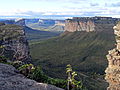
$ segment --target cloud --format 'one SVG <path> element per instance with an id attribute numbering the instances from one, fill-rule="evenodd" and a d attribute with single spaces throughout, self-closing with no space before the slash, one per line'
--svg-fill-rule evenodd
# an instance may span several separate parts
<path id="1" fill-rule="evenodd" d="M 116 2 L 118 3 L 112 3 L 111 6 L 116 7 L 120 7 L 120 2 Z"/>
<path id="2" fill-rule="evenodd" d="M 8 13 L 3 12 L 0 16 L 8 17 L 12 16 L 10 17 L 23 17 L 28 18 L 26 17 L 37 18 L 35 17 L 40 18 L 59 18 L 74 17 L 78 17 L 83 16 L 81 17 L 86 16 L 111 16 L 116 17 L 118 16 L 119 18 L 120 9 L 115 10 L 115 8 L 106 8 L 108 7 L 104 8 L 105 7 L 101 8 L 103 7 L 99 8 L 101 7 L 96 7 L 96 9 L 94 9 L 94 7 L 89 8 L 85 7 L 87 8 L 81 8 L 67 7 L 69 8 L 64 10 L 66 11 L 58 11 L 60 10 L 56 11 L 52 10 L 48 11 L 26 11 L 18 10 L 11 12 L 6 12 Z"/>
<path id="3" fill-rule="evenodd" d="M 90 2 L 92 0 L 27 0 L 30 1 L 34 1 L 43 2 L 41 1 L 48 2 L 60 2 L 69 3 L 78 4 L 82 2 Z"/>
<path id="4" fill-rule="evenodd" d="M 90 6 L 99 6 L 99 4 L 97 3 L 90 3 Z"/>
<path id="5" fill-rule="evenodd" d="M 108 2 L 104 4 L 106 5 L 104 6 L 109 7 L 117 7 L 115 8 L 120 7 L 120 2 Z"/>
<path id="6" fill-rule="evenodd" d="M 6 11 L 2 10 L 5 8 L 1 8 L 0 12 L 0 16 L 4 16 L 8 17 L 6 16 L 23 17 L 45 17 L 50 18 L 48 17 L 52 18 L 53 16 L 53 18 L 57 17 L 64 18 L 68 17 L 83 16 L 112 16 L 114 17 L 119 16 L 120 10 L 120 2 L 114 2 L 113 4 L 113 0 L 109 0 L 109 2 L 105 2 L 105 0 L 76 0 L 77 1 L 73 0 L 25 0 L 23 1 L 27 1 L 28 5 L 25 4 L 25 6 L 23 8 L 15 6 L 17 7 L 14 7 L 20 9 L 18 10 L 13 10 L 15 11 L 11 10 Z M 29 1 L 36 2 L 33 4 L 37 6 L 31 6 L 33 5 L 29 4 Z M 58 3 L 53 3 L 53 2 L 57 2 Z M 44 5 L 43 3 L 44 1 Z M 50 5 L 49 3 L 50 1 Z"/>

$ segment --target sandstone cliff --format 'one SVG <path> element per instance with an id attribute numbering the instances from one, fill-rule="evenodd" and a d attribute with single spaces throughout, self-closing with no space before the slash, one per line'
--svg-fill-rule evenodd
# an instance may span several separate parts
<path id="1" fill-rule="evenodd" d="M 115 26 L 114 27 L 114 33 L 116 36 L 116 48 L 115 48 L 112 50 L 110 50 L 108 56 L 107 54 L 107 58 L 109 63 L 108 62 L 108 67 L 105 72 L 106 72 L 106 77 L 105 78 L 109 84 L 109 86 L 107 90 L 120 90 L 120 23 L 119 23 Z"/>
<path id="2" fill-rule="evenodd" d="M 108 30 L 109 27 L 113 27 L 115 23 L 119 20 L 118 18 L 106 17 L 73 17 L 73 19 L 67 19 L 65 25 L 65 31 L 73 32 L 76 31 L 88 31 L 86 32 L 93 31 L 99 31 Z"/>
<path id="3" fill-rule="evenodd" d="M 31 59 L 29 53 L 29 49 L 28 42 L 27 42 L 23 27 L 22 26 L 14 25 L 4 25 L 4 24 L 0 26 L 0 45 L 4 46 L 5 47 L 1 49 L 0 52 L 1 56 L 5 56 L 6 57 L 11 61 L 19 60 L 24 62 L 28 62 L 27 63 L 31 61 Z"/>
<path id="4" fill-rule="evenodd" d="M 45 84 L 41 83 L 37 83 L 36 81 L 29 79 L 28 79 L 24 76 L 18 73 L 18 72 L 13 66 L 5 64 L 1 64 L 0 62 L 0 90 L 64 90 L 59 88 L 58 88 L 52 85 Z"/>

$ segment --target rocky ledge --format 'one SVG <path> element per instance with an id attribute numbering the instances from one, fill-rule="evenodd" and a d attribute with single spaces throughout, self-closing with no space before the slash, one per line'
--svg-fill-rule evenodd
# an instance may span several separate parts
<path id="1" fill-rule="evenodd" d="M 52 85 L 45 84 L 36 82 L 36 81 L 29 79 L 24 76 L 20 74 L 19 73 L 13 66 L 5 64 L 0 63 L 0 90 L 64 90 L 59 88 L 58 88 Z"/>
<path id="2" fill-rule="evenodd" d="M 117 44 L 116 42 L 116 48 L 112 50 L 110 50 L 108 56 L 107 54 L 108 63 L 108 67 L 105 72 L 106 72 L 106 77 L 105 78 L 109 84 L 109 86 L 107 90 L 120 90 L 120 23 L 119 23 L 115 26 L 114 26 L 113 30 L 114 28 L 114 32 L 117 36 L 116 35 L 116 40 Z"/>

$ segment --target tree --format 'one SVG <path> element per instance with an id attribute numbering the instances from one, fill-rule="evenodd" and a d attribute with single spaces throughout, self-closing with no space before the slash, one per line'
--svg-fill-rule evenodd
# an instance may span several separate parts
<path id="1" fill-rule="evenodd" d="M 83 87 L 82 83 L 80 82 L 82 81 L 77 81 L 75 78 L 76 75 L 77 77 L 77 73 L 73 71 L 71 66 L 72 65 L 68 64 L 66 70 L 67 75 L 68 73 L 67 86 L 67 90 L 81 90 Z"/>

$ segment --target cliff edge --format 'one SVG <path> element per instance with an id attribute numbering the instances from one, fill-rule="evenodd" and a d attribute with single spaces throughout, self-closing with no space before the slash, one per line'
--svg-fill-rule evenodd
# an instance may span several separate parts
<path id="1" fill-rule="evenodd" d="M 59 88 L 58 88 L 52 85 L 45 84 L 43 83 L 39 83 L 33 80 L 29 79 L 28 79 L 24 76 L 23 75 L 18 73 L 18 72 L 13 66 L 5 64 L 0 63 L 0 90 L 64 90 Z"/>
<path id="2" fill-rule="evenodd" d="M 21 74 L 12 66 L 7 64 L 2 64 L 11 62 L 10 63 L 15 61 L 19 61 L 23 62 L 23 64 L 27 63 L 31 63 L 31 58 L 29 52 L 29 46 L 25 35 L 24 28 L 25 27 L 17 25 L 11 24 L 12 25 L 7 25 L 3 23 L 0 23 L 0 90 L 64 90 L 59 88 L 58 88 L 52 85 L 45 84 L 36 82 L 37 81 L 32 80 L 27 78 Z"/>
<path id="3" fill-rule="evenodd" d="M 25 34 L 23 27 L 18 25 L 9 25 L 1 24 L 0 29 L 0 45 L 4 46 L 4 48 L 0 49 L 0 56 L 4 56 L 10 60 L 10 61 L 14 61 L 18 60 L 20 61 L 27 62 L 27 63 L 31 61 L 31 58 L 29 54 L 29 47 Z"/>
<path id="4" fill-rule="evenodd" d="M 114 28 L 114 33 L 116 36 L 116 48 L 115 48 L 112 50 L 110 50 L 108 55 L 107 56 L 108 62 L 108 66 L 105 72 L 106 72 L 106 77 L 105 78 L 106 80 L 109 84 L 109 86 L 107 90 L 120 90 L 120 22 L 115 26 L 114 26 L 113 30 Z"/>
<path id="5" fill-rule="evenodd" d="M 105 17 L 73 17 L 73 19 L 67 19 L 65 22 L 65 31 L 73 32 L 78 31 L 84 31 L 88 32 L 93 31 L 105 31 L 103 30 L 107 31 L 105 30 L 110 30 L 110 28 L 112 28 L 116 23 L 116 22 L 120 20 L 119 18 Z"/>

